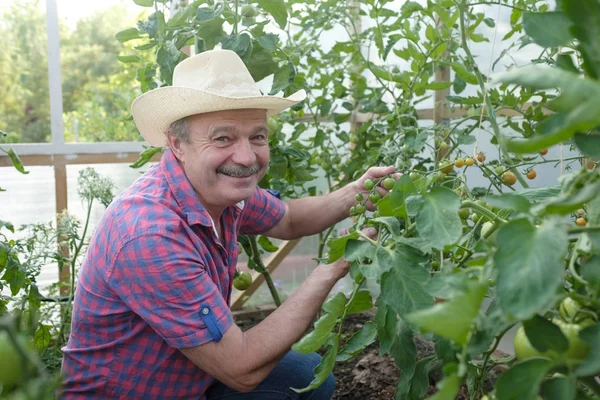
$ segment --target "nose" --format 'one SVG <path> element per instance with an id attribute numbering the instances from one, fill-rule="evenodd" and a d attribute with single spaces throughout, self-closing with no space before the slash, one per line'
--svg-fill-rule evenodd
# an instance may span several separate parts
<path id="1" fill-rule="evenodd" d="M 249 140 L 240 140 L 236 145 L 234 153 L 232 157 L 232 161 L 239 165 L 247 166 L 251 166 L 256 163 L 257 157 L 253 147 Z"/>

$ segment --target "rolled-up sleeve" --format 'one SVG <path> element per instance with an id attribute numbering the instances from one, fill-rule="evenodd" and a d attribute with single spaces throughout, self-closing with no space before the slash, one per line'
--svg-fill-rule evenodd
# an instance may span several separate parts
<path id="1" fill-rule="evenodd" d="M 273 228 L 283 217 L 285 213 L 285 205 L 282 201 L 266 190 L 258 188 L 253 195 L 245 202 L 240 219 L 239 229 L 240 233 L 254 235 L 263 233 Z"/>

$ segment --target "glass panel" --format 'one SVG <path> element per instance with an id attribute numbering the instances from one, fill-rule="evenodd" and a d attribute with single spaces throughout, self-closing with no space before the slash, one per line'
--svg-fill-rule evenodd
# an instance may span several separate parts
<path id="1" fill-rule="evenodd" d="M 0 129 L 0 143 L 32 143 L 49 142 L 51 138 L 50 125 L 46 20 L 45 2 L 37 0 L 9 0 L 0 2 L 0 80 Z"/>
<path id="2" fill-rule="evenodd" d="M 130 116 L 131 101 L 140 93 L 139 84 L 136 80 L 136 64 L 125 64 L 118 60 L 119 55 L 132 53 L 134 42 L 120 43 L 115 37 L 116 33 L 127 28 L 135 27 L 137 16 L 143 9 L 130 2 L 111 0 L 99 2 L 91 2 L 75 0 L 57 0 L 58 13 L 61 35 L 61 46 L 60 50 L 63 98 L 63 116 L 65 136 L 65 142 L 105 142 L 142 140 Z"/>

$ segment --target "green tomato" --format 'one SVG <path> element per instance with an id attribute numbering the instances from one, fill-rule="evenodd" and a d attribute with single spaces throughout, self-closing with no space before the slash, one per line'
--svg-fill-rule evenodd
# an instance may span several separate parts
<path id="1" fill-rule="evenodd" d="M 23 365 L 24 361 L 8 335 L 5 331 L 0 331 L 0 386 L 3 386 L 5 391 L 11 390 L 19 384 L 23 379 Z M 26 339 L 22 336 L 18 336 L 17 339 L 26 349 L 31 349 L 31 345 L 28 344 Z"/>
<path id="2" fill-rule="evenodd" d="M 242 291 L 248 289 L 248 288 L 252 282 L 252 278 L 249 272 L 245 271 L 241 271 L 234 279 L 234 280 L 233 284 L 236 289 Z"/>
<path id="3" fill-rule="evenodd" d="M 465 208 L 460 208 L 458 211 L 458 213 L 459 217 L 463 220 L 465 220 L 469 218 L 470 213 L 469 209 Z"/>
<path id="4" fill-rule="evenodd" d="M 364 200 L 364 197 L 362 193 L 357 193 L 355 196 L 355 200 L 358 202 L 360 202 Z"/>
<path id="5" fill-rule="evenodd" d="M 559 327 L 568 340 L 569 346 L 564 355 L 567 359 L 578 360 L 582 360 L 586 358 L 590 350 L 589 345 L 579 337 L 579 332 L 589 326 L 594 324 L 593 320 L 589 319 L 577 324 L 564 322 L 564 321 L 555 318 L 552 322 Z"/>
<path id="6" fill-rule="evenodd" d="M 387 177 L 383 182 L 383 187 L 388 190 L 391 190 L 394 186 L 396 181 L 391 177 Z"/>
<path id="7" fill-rule="evenodd" d="M 514 337 L 513 342 L 514 349 L 516 357 L 520 360 L 524 360 L 535 357 L 550 357 L 550 352 L 540 352 L 536 349 L 533 346 L 527 338 L 523 325 L 517 331 Z"/>
<path id="8" fill-rule="evenodd" d="M 503 166 L 496 166 L 494 170 L 497 175 L 502 175 L 505 170 Z"/>
<path id="9" fill-rule="evenodd" d="M 409 178 L 413 181 L 414 181 L 418 180 L 421 176 L 418 172 L 414 171 L 412 171 L 411 173 L 410 171 Z"/>
<path id="10" fill-rule="evenodd" d="M 374 204 L 378 202 L 381 198 L 381 195 L 377 192 L 373 192 L 369 194 L 369 200 Z"/>
<path id="11" fill-rule="evenodd" d="M 560 304 L 559 309 L 561 317 L 565 320 L 571 320 L 575 317 L 577 313 L 582 307 L 578 302 L 567 296 Z"/>
<path id="12" fill-rule="evenodd" d="M 251 18 L 256 16 L 257 15 L 257 11 L 256 8 L 249 4 L 247 4 L 243 6 L 241 10 L 241 15 L 246 18 Z"/>
<path id="13" fill-rule="evenodd" d="M 356 213 L 360 215 L 361 214 L 365 213 L 366 209 L 365 205 L 359 204 L 355 206 L 356 208 Z"/>
<path id="14" fill-rule="evenodd" d="M 493 240 L 496 233 L 496 232 L 491 233 L 492 238 L 491 236 L 490 238 L 490 233 L 494 227 L 494 223 L 489 221 L 483 224 L 481 230 L 481 237 Z"/>
<path id="15" fill-rule="evenodd" d="M 367 179 L 364 183 L 364 188 L 369 191 L 373 189 L 375 185 L 375 182 L 371 179 Z"/>

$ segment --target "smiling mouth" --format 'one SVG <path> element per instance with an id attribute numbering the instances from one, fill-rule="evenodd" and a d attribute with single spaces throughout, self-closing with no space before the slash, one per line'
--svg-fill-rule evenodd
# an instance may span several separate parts
<path id="1" fill-rule="evenodd" d="M 254 175 L 253 173 L 251 174 L 234 174 L 222 172 L 219 173 L 229 177 L 238 178 L 245 178 L 250 177 Z"/>

